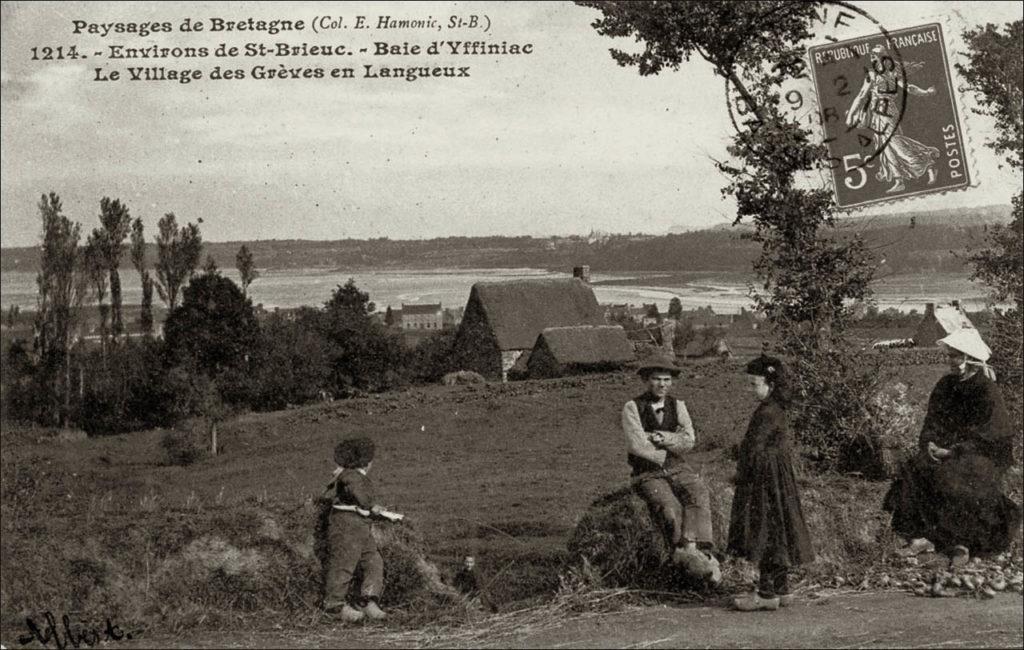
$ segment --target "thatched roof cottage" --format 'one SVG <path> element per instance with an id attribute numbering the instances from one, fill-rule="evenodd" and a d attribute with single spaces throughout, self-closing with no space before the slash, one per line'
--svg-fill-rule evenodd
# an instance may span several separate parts
<path id="1" fill-rule="evenodd" d="M 538 337 L 527 361 L 528 374 L 532 378 L 557 377 L 573 373 L 610 370 L 618 368 L 635 359 L 633 347 L 621 326 L 615 325 L 598 326 L 572 326 L 545 328 Z"/>
<path id="2" fill-rule="evenodd" d="M 481 282 L 473 285 L 453 347 L 453 362 L 458 369 L 475 371 L 490 379 L 506 379 L 508 371 L 522 354 L 532 349 L 539 335 L 544 328 L 585 325 L 606 325 L 603 313 L 590 286 L 579 278 L 565 279 L 522 280 L 503 282 Z"/>

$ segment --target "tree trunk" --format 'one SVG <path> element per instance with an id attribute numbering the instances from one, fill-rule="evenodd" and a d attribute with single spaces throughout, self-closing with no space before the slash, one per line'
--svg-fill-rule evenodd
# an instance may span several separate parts
<path id="1" fill-rule="evenodd" d="M 111 297 L 111 305 L 112 309 L 111 318 L 111 325 L 112 335 L 115 339 L 124 332 L 122 312 L 122 296 L 121 285 L 118 272 L 116 268 L 112 268 L 109 274 Z"/>

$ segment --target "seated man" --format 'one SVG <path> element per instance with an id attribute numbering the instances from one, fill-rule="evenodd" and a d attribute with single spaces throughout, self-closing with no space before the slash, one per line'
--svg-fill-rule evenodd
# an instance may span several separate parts
<path id="1" fill-rule="evenodd" d="M 685 453 L 693 448 L 695 441 L 694 429 L 684 402 L 669 395 L 669 389 L 680 370 L 671 356 L 658 353 L 640 365 L 638 372 L 648 388 L 643 394 L 625 404 L 622 413 L 622 425 L 627 444 L 628 458 L 638 490 L 665 527 L 668 540 L 674 549 L 673 561 L 681 565 L 690 573 L 716 583 L 722 578 L 717 560 L 708 552 L 713 546 L 710 506 L 708 490 L 700 476 L 686 462 Z"/>

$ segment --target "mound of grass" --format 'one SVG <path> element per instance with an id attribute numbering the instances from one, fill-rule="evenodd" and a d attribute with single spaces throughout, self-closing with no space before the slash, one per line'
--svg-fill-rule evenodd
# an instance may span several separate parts
<path id="1" fill-rule="evenodd" d="M 671 552 L 662 527 L 654 520 L 646 503 L 631 486 L 597 498 L 579 520 L 568 543 L 569 562 L 598 586 L 608 588 L 625 587 L 652 590 L 691 588 L 696 586 L 671 563 Z M 825 580 L 837 575 L 856 575 L 884 557 L 896 544 L 888 523 L 888 515 L 879 507 L 886 485 L 829 475 L 801 483 L 801 500 L 817 557 L 816 562 L 802 569 L 808 579 Z M 703 475 L 710 490 L 715 543 L 718 550 L 724 550 L 734 489 L 725 478 L 725 465 L 719 465 Z M 754 574 L 744 561 L 728 561 L 725 566 L 726 579 L 749 581 Z"/>
<path id="2" fill-rule="evenodd" d="M 87 533 L 73 540 L 39 529 L 39 521 L 22 520 L 32 529 L 4 537 L 2 600 L 6 626 L 47 611 L 74 612 L 79 621 L 103 621 L 107 616 L 131 629 L 159 628 L 172 630 L 237 623 L 253 613 L 266 620 L 282 615 L 316 618 L 321 600 L 323 544 L 318 544 L 315 524 L 320 516 L 311 505 L 290 509 L 248 504 L 191 509 L 144 509 L 107 513 L 93 520 Z M 384 606 L 413 606 L 422 613 L 428 605 L 459 604 L 460 596 L 442 581 L 438 569 L 426 559 L 423 542 L 412 527 L 379 525 L 374 528 L 386 566 Z M 55 531 L 67 523 L 54 522 Z"/>

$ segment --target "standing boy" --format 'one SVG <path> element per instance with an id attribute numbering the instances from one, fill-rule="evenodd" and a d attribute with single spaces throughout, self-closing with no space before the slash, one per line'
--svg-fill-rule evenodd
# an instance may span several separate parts
<path id="1" fill-rule="evenodd" d="M 364 619 L 381 620 L 387 617 L 377 603 L 383 589 L 383 561 L 372 534 L 371 517 L 384 511 L 375 501 L 371 482 L 367 476 L 375 454 L 374 442 L 366 437 L 354 437 L 340 441 L 335 448 L 334 455 L 337 466 L 335 484 L 335 500 L 330 517 L 328 536 L 330 551 L 325 581 L 324 611 L 350 624 Z M 363 574 L 359 599 L 355 606 L 347 601 L 349 587 L 357 567 L 361 567 Z"/>

